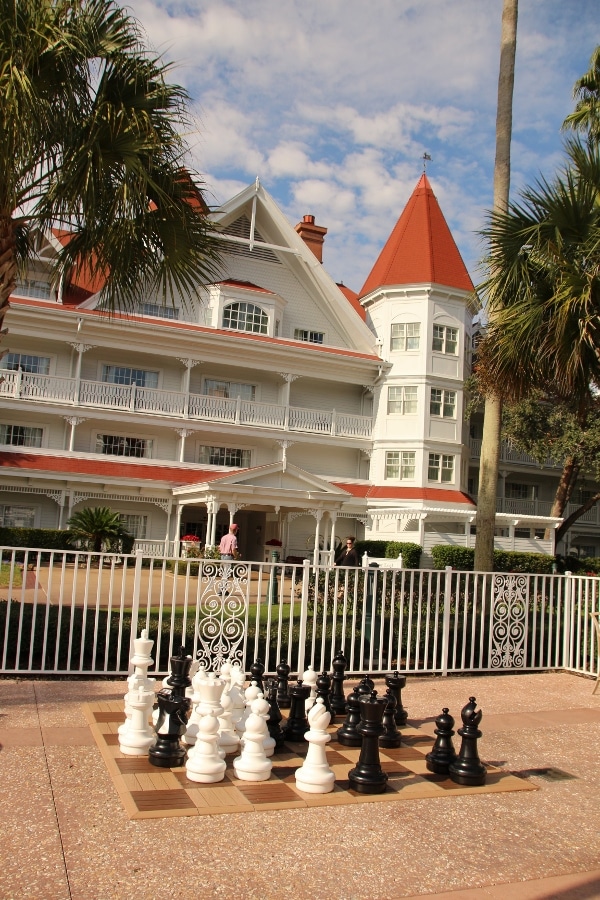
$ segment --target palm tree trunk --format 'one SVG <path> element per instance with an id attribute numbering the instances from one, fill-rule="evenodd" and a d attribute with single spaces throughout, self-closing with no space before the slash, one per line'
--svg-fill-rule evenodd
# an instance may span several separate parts
<path id="1" fill-rule="evenodd" d="M 494 174 L 494 213 L 506 212 L 508 208 L 510 180 L 510 149 L 512 129 L 512 105 L 517 32 L 518 0 L 504 0 L 503 7 L 496 129 L 496 150 Z M 474 566 L 476 571 L 493 571 L 494 537 L 502 410 L 502 399 L 500 395 L 486 397 L 484 416 L 484 427 L 480 459 L 480 470 Z"/>
<path id="2" fill-rule="evenodd" d="M 564 464 L 556 491 L 551 510 L 550 515 L 554 517 L 562 517 L 564 511 L 570 499 L 579 475 L 581 466 L 577 459 L 573 456 L 568 456 Z M 557 531 L 555 538 L 557 544 L 560 539 L 559 533 L 564 534 L 563 523 Z M 545 539 L 551 538 L 551 529 L 546 529 L 545 534 Z"/>
<path id="3" fill-rule="evenodd" d="M 13 220 L 10 216 L 0 215 L 0 324 L 3 317 L 9 297 L 14 289 L 16 281 L 17 269 L 15 249 L 16 245 Z"/>

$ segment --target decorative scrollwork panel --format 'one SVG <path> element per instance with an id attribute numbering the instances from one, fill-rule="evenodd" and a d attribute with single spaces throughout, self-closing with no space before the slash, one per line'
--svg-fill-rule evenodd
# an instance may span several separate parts
<path id="1" fill-rule="evenodd" d="M 227 659 L 238 660 L 243 664 L 243 642 L 248 604 L 248 585 L 250 574 L 250 568 L 247 564 L 225 561 L 212 561 L 203 563 L 201 574 L 202 580 L 202 588 L 198 603 L 198 637 L 200 646 L 197 652 L 197 658 L 210 671 L 216 671 Z"/>
<path id="2" fill-rule="evenodd" d="M 528 607 L 528 578 L 523 575 L 494 575 L 491 620 L 491 644 L 490 663 L 493 668 L 515 668 L 524 667 L 526 662 L 527 613 Z"/>

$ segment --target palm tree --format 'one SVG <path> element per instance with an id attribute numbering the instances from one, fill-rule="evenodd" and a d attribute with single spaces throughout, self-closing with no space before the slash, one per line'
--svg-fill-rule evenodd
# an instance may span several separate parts
<path id="1" fill-rule="evenodd" d="M 597 141 L 600 137 L 600 46 L 597 46 L 592 55 L 589 69 L 575 84 L 573 91 L 573 96 L 577 101 L 575 108 L 566 118 L 563 124 L 563 128 L 585 133 L 592 139 Z"/>
<path id="2" fill-rule="evenodd" d="M 187 149 L 180 132 L 189 125 L 186 90 L 167 80 L 169 66 L 144 48 L 139 24 L 111 0 L 0 0 L 0 283 L 0 321 L 19 272 L 33 252 L 32 230 L 56 227 L 72 232 L 72 237 L 59 254 L 54 275 L 56 285 L 67 282 L 73 267 L 85 265 L 89 275 L 104 283 L 103 296 L 109 309 L 131 305 L 141 291 L 160 291 L 165 302 L 178 293 L 185 299 L 203 282 L 214 278 L 219 257 L 199 183 L 186 164 Z"/>
<path id="3" fill-rule="evenodd" d="M 123 539 L 130 536 L 122 524 L 119 514 L 106 507 L 96 507 L 94 508 L 86 508 L 73 514 L 67 523 L 70 533 L 69 538 L 72 543 L 80 543 L 87 551 L 99 553 L 105 550 L 118 550 Z"/>
<path id="4" fill-rule="evenodd" d="M 502 415 L 502 397 L 495 388 L 487 390 L 485 399 L 484 424 L 480 457 L 480 466 L 477 508 L 477 529 L 475 545 L 474 565 L 475 571 L 491 571 L 493 567 L 493 557 L 497 490 L 501 437 Z M 500 213 L 507 210 L 509 198 L 510 176 L 510 150 L 512 131 L 512 105 L 517 32 L 518 0 L 504 0 L 503 6 L 496 128 L 496 152 L 494 174 L 494 211 Z"/>

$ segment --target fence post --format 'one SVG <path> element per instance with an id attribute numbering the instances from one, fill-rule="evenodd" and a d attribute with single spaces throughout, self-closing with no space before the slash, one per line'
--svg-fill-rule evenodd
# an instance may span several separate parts
<path id="1" fill-rule="evenodd" d="M 452 585 L 452 566 L 445 566 L 445 573 L 444 602 L 443 624 L 442 645 L 442 676 L 448 676 L 448 671 L 449 638 L 450 632 L 450 605 Z"/>
<path id="2" fill-rule="evenodd" d="M 572 574 L 570 571 L 565 571 L 565 590 L 564 603 L 563 626 L 563 640 L 562 663 L 562 668 L 573 667 L 573 644 L 572 640 L 573 624 L 573 612 L 572 607 L 574 600 Z"/>
<path id="3" fill-rule="evenodd" d="M 304 671 L 305 655 L 305 649 L 308 613 L 309 593 L 310 561 L 306 558 L 303 563 L 303 572 L 300 608 L 298 659 L 298 674 L 301 678 Z M 317 581 L 318 579 L 316 566 L 315 568 L 315 603 L 316 601 Z"/>
<path id="4" fill-rule="evenodd" d="M 128 675 L 133 674 L 134 668 L 131 662 L 134 652 L 134 642 L 137 638 L 139 610 L 141 587 L 142 559 L 143 557 L 141 549 L 136 549 L 135 554 L 134 582 L 133 587 L 131 618 L 130 643 Z"/>

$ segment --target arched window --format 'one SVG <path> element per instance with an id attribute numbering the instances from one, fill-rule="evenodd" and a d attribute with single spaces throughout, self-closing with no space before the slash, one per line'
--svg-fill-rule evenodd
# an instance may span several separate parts
<path id="1" fill-rule="evenodd" d="M 268 330 L 268 318 L 265 312 L 259 307 L 253 304 L 245 302 L 234 302 L 225 307 L 223 311 L 223 327 L 243 331 L 267 334 Z"/>

